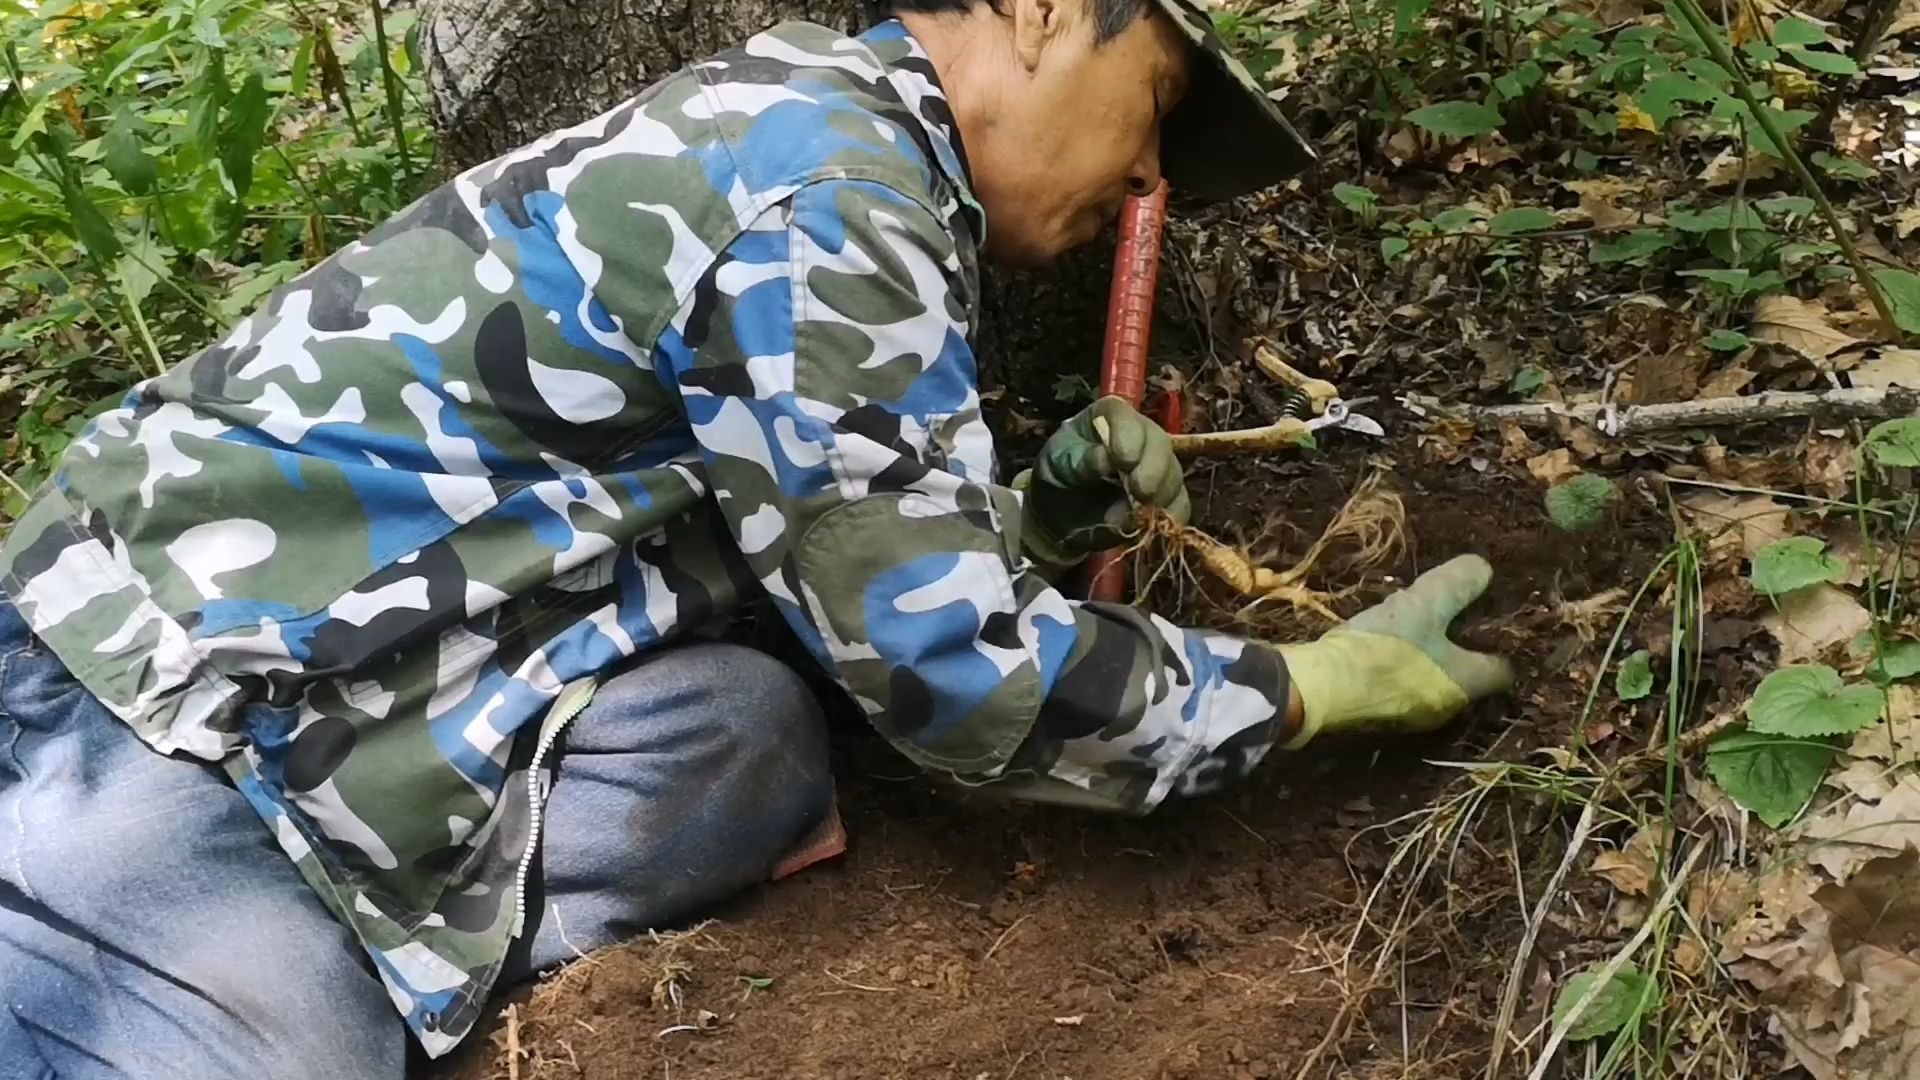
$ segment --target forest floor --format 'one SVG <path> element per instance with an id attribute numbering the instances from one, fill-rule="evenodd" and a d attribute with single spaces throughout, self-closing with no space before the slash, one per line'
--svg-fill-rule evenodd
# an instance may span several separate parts
<path id="1" fill-rule="evenodd" d="M 1241 789 L 1130 820 L 958 800 L 935 789 L 856 722 L 842 726 L 836 765 L 849 851 L 711 914 L 713 920 L 592 956 L 507 999 L 492 1023 L 439 1073 L 459 1080 L 865 1078 L 1065 1080 L 1766 1074 L 1799 1066 L 1820 1079 L 1916 1076 L 1920 1001 L 1911 820 L 1920 820 L 1920 781 L 1901 736 L 1913 718 L 1912 499 L 1892 457 L 1859 456 L 1873 418 L 1701 424 L 1618 438 L 1591 423 L 1475 418 L 1462 408 L 1524 404 L 1638 406 L 1920 382 L 1920 353 L 1902 348 L 1847 272 L 1797 270 L 1745 292 L 1740 243 L 1829 242 L 1788 176 L 1757 158 L 1730 173 L 1706 130 L 1599 159 L 1541 127 L 1525 141 L 1447 139 L 1360 119 L 1325 96 L 1295 104 L 1328 159 L 1310 183 L 1175 221 L 1169 232 L 1156 331 L 1155 391 L 1180 390 L 1192 431 L 1270 423 L 1279 394 L 1253 358 L 1263 347 L 1363 404 L 1388 437 L 1328 431 L 1314 450 L 1194 465 L 1195 526 L 1273 567 L 1290 567 L 1353 494 L 1374 478 L 1405 508 L 1403 541 L 1383 559 L 1355 562 L 1337 547 L 1307 578 L 1344 616 L 1460 552 L 1487 555 L 1497 578 L 1456 636 L 1517 659 L 1518 689 L 1428 738 L 1331 743 L 1271 757 Z M 1910 67 L 1896 67 L 1822 118 L 1814 141 L 1885 170 L 1844 197 L 1879 265 L 1913 264 L 1916 227 Z M 1135 554 L 1136 601 L 1172 619 L 1285 639 L 1326 629 L 1312 613 L 1234 596 L 1152 545 Z M 994 418 L 1011 458 L 1087 398 L 1093 351 L 1057 346 L 1058 362 L 989 371 Z M 1833 677 L 1785 713 L 1753 710 L 1762 681 Z M 1632 232 L 1664 236 L 1660 258 L 1612 258 L 1602 244 Z M 1783 234 L 1726 228 L 1753 204 L 1781 210 Z M 1516 241 L 1491 223 L 1524 206 L 1553 216 Z M 1872 696 L 1877 714 L 1830 724 L 1834 695 Z M 1078 324 L 1024 328 L 1065 343 L 1098 326 L 1094 299 Z M 1815 560 L 1775 577 L 1788 550 Z"/>
<path id="2" fill-rule="evenodd" d="M 1485 1055 L 1487 1018 L 1525 922 L 1515 880 L 1552 870 L 1559 848 L 1532 842 L 1517 819 L 1495 822 L 1454 861 L 1448 916 L 1401 938 L 1386 969 L 1370 973 L 1354 948 L 1356 916 L 1402 837 L 1383 825 L 1436 800 L 1461 774 L 1429 761 L 1523 757 L 1527 746 L 1564 741 L 1585 689 L 1543 658 L 1580 658 L 1590 671 L 1602 645 L 1543 612 L 1650 570 L 1665 544 L 1658 514 L 1634 508 L 1615 529 L 1572 543 L 1556 537 L 1524 475 L 1460 466 L 1397 469 L 1408 509 L 1409 551 L 1388 573 L 1401 579 L 1455 552 L 1482 552 L 1501 570 L 1487 601 L 1463 626 L 1462 641 L 1509 651 L 1530 668 L 1517 694 L 1436 737 L 1391 743 L 1350 743 L 1276 757 L 1239 791 L 1127 821 L 1062 811 L 963 804 L 934 789 L 875 739 L 847 730 L 838 767 L 849 853 L 761 891 L 698 930 L 629 945 L 582 961 L 513 1006 L 456 1075 L 506 1078 L 509 1040 L 527 1053 L 520 1077 L 851 1078 L 1287 1078 L 1306 1075 L 1466 1076 Z M 1287 520 L 1313 532 L 1383 452 L 1419 457 L 1411 437 L 1380 447 L 1344 446 L 1296 477 L 1236 466 L 1198 480 L 1207 526 Z"/>

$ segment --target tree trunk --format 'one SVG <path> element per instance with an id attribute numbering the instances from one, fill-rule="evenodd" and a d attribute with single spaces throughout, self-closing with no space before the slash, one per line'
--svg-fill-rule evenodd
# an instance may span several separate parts
<path id="1" fill-rule="evenodd" d="M 479 163 L 552 132 L 599 114 L 691 62 L 734 46 L 779 21 L 799 18 L 854 32 L 870 23 L 865 0 L 425 0 L 421 30 L 441 169 L 447 174 Z M 1030 413 L 1059 415 L 1081 404 L 1055 397 L 1052 386 L 1062 375 L 1079 375 L 1097 386 L 1113 241 L 1109 236 L 1043 273 L 987 273 L 983 282 L 982 332 L 977 343 L 983 383 L 1004 388 Z"/>
<path id="2" fill-rule="evenodd" d="M 494 0 L 428 0 L 423 6 L 421 43 L 426 54 L 432 111 L 443 162 L 451 171 L 477 164 L 556 130 L 591 118 L 692 62 L 736 45 L 759 31 L 785 19 L 804 19 L 850 31 L 866 24 L 861 0 Z"/>

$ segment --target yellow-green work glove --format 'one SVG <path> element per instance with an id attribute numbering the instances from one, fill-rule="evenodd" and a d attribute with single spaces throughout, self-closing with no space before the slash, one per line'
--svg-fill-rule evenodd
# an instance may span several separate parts
<path id="1" fill-rule="evenodd" d="M 1014 484 L 1027 490 L 1023 510 L 1022 547 L 1043 569 L 1057 570 L 1079 563 L 1086 555 L 1120 544 L 1135 521 L 1135 504 L 1155 505 L 1181 525 L 1190 518 L 1191 507 L 1181 467 L 1166 432 L 1122 398 L 1109 395 L 1094 402 L 1062 426 L 1046 442 L 1033 469 Z"/>
<path id="2" fill-rule="evenodd" d="M 1510 688 L 1513 670 L 1504 658 L 1465 650 L 1448 639 L 1448 628 L 1455 618 L 1485 592 L 1493 573 L 1485 558 L 1468 555 L 1454 559 L 1420 576 L 1407 588 L 1308 644 L 1279 646 L 1302 707 L 1304 724 L 1287 748 L 1300 747 L 1319 733 L 1362 730 L 1427 731 L 1440 727 L 1472 701 Z"/>

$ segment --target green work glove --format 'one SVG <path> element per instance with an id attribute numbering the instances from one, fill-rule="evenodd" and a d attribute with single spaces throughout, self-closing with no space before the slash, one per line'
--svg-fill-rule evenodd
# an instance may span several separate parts
<path id="1" fill-rule="evenodd" d="M 1167 433 L 1120 397 L 1109 396 L 1100 398 L 1065 424 L 1047 440 L 1033 469 L 1014 484 L 1026 489 L 1023 514 L 1022 547 L 1044 571 L 1057 571 L 1078 563 L 1088 554 L 1118 545 L 1135 524 L 1135 503 L 1154 505 L 1183 525 L 1192 512 L 1182 470 Z"/>
<path id="2" fill-rule="evenodd" d="M 1309 644 L 1279 646 L 1302 706 L 1305 721 L 1298 736 L 1286 745 L 1294 749 L 1322 732 L 1367 730 L 1428 731 L 1443 725 L 1473 700 L 1510 688 L 1513 678 L 1511 666 L 1500 657 L 1465 650 L 1447 639 L 1449 624 L 1487 589 L 1493 570 L 1484 558 L 1469 555 L 1456 558 L 1422 575 L 1406 588 Z"/>

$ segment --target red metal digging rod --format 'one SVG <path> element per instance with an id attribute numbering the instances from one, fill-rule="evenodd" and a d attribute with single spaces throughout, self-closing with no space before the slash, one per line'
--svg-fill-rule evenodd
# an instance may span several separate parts
<path id="1" fill-rule="evenodd" d="M 1119 218 L 1119 240 L 1115 259 L 1102 360 L 1101 395 L 1120 395 L 1138 407 L 1144 397 L 1147 369 L 1146 363 L 1161 254 L 1161 237 L 1169 191 L 1164 181 L 1152 194 L 1128 197 Z M 1122 600 L 1126 589 L 1125 564 L 1118 550 L 1098 552 L 1089 561 L 1089 599 L 1114 602 Z"/>

